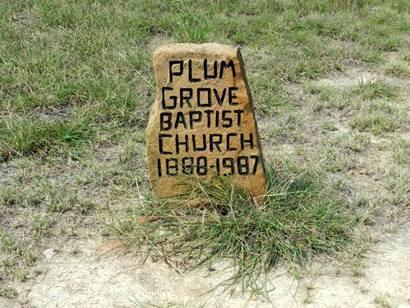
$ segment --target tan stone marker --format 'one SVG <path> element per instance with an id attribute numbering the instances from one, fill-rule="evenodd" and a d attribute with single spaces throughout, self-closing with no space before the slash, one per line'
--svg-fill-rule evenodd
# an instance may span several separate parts
<path id="1" fill-rule="evenodd" d="M 152 107 L 147 128 L 147 155 L 150 181 L 155 195 L 160 198 L 178 196 L 188 192 L 187 176 L 209 179 L 230 176 L 237 185 L 247 189 L 256 198 L 265 194 L 266 184 L 264 164 L 251 95 L 247 82 L 241 54 L 238 48 L 217 44 L 176 44 L 159 48 L 154 52 L 153 59 L 157 90 L 155 102 Z"/>

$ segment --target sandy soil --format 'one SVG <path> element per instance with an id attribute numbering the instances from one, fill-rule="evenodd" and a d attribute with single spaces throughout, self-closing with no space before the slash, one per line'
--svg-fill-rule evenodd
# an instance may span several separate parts
<path id="1" fill-rule="evenodd" d="M 103 239 L 86 239 L 68 242 L 59 247 L 51 247 L 44 251 L 43 265 L 45 272 L 29 282 L 15 286 L 23 296 L 19 303 L 0 299 L 0 307 L 135 307 L 157 305 L 161 306 L 214 307 L 373 307 L 384 305 L 394 307 L 410 307 L 410 223 L 407 223 L 372 247 L 366 256 L 362 275 L 356 277 L 346 274 L 349 271 L 337 270 L 334 266 L 314 264 L 307 274 L 299 281 L 282 269 L 278 269 L 270 275 L 269 284 L 273 289 L 269 294 L 269 299 L 250 298 L 237 290 L 228 294 L 219 284 L 230 276 L 231 270 L 226 268 L 226 264 L 216 265 L 216 271 L 210 272 L 205 268 L 185 274 L 180 274 L 162 261 L 154 261 L 149 258 L 146 263 L 142 264 L 142 258 L 126 252 L 117 241 Z"/>

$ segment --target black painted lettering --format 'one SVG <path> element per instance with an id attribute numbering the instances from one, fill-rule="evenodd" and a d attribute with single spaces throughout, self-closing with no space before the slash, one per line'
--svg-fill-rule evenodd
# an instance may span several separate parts
<path id="1" fill-rule="evenodd" d="M 211 89 L 209 88 L 198 88 L 197 91 L 197 106 L 200 107 L 210 107 L 212 103 L 211 98 Z M 206 99 L 203 100 L 201 96 L 201 92 L 202 93 L 205 92 L 206 94 Z M 204 103 L 201 102 L 204 101 Z"/>
<path id="2" fill-rule="evenodd" d="M 225 69 L 229 69 L 229 67 L 232 71 L 232 75 L 234 79 L 236 75 L 235 68 L 235 66 L 233 60 L 231 60 L 227 63 L 224 61 L 221 62 L 220 73 L 219 79 L 222 79 L 224 74 Z"/>
<path id="3" fill-rule="evenodd" d="M 206 58 L 204 61 L 204 78 L 205 80 L 210 79 L 216 79 L 217 77 L 217 61 L 214 61 L 213 66 L 213 75 L 209 74 L 208 65 L 208 61 Z"/>
<path id="4" fill-rule="evenodd" d="M 185 140 L 183 141 L 179 140 L 181 139 L 180 135 L 176 134 L 175 137 L 175 144 L 176 154 L 179 154 L 180 152 L 180 146 L 184 146 L 185 153 L 186 152 L 188 152 L 189 148 L 189 140 L 188 135 L 184 135 L 183 139 Z"/>
<path id="5" fill-rule="evenodd" d="M 222 152 L 221 147 L 220 147 L 222 143 L 223 137 L 223 135 L 221 134 L 210 134 L 209 137 L 209 146 L 211 153 L 214 149 L 214 147 L 220 152 Z"/>
<path id="6" fill-rule="evenodd" d="M 241 150 L 243 150 L 247 145 L 252 149 L 253 149 L 254 143 L 253 137 L 253 133 L 249 133 L 249 137 L 247 140 L 243 133 L 240 134 L 240 138 Z"/>
<path id="7" fill-rule="evenodd" d="M 215 111 L 211 110 L 204 110 L 203 113 L 205 113 L 207 116 L 207 128 L 210 128 L 211 126 L 211 114 Z"/>
<path id="8" fill-rule="evenodd" d="M 237 114 L 237 126 L 240 127 L 241 125 L 241 114 L 245 113 L 244 112 L 244 110 L 240 110 L 242 109 L 238 110 L 233 110 L 233 112 Z"/>
<path id="9" fill-rule="evenodd" d="M 182 109 L 184 105 L 184 101 L 191 109 L 192 105 L 191 101 L 192 99 L 193 93 L 193 89 L 191 88 L 181 88 L 180 91 L 180 106 Z"/>
<path id="10" fill-rule="evenodd" d="M 169 79 L 172 84 L 173 81 L 173 76 L 182 76 L 183 72 L 183 60 L 171 60 L 173 61 L 169 61 Z M 174 66 L 180 67 L 178 68 L 180 69 L 174 70 Z"/>
<path id="11" fill-rule="evenodd" d="M 220 158 L 218 158 L 220 157 L 216 158 L 215 162 L 216 170 L 216 175 L 219 176 L 220 174 Z"/>
<path id="12" fill-rule="evenodd" d="M 202 119 L 202 112 L 200 111 L 190 111 L 189 114 L 190 125 L 190 129 L 193 129 L 194 127 L 194 123 L 200 123 Z"/>
<path id="13" fill-rule="evenodd" d="M 171 121 L 172 117 L 172 113 L 170 112 L 161 112 L 160 115 L 160 129 L 161 131 L 165 131 L 171 129 L 172 123 Z"/>
<path id="14" fill-rule="evenodd" d="M 252 171 L 252 175 L 255 175 L 256 174 L 259 160 L 259 156 L 255 155 L 251 155 L 250 158 L 254 160 L 253 170 Z"/>
<path id="15" fill-rule="evenodd" d="M 225 87 L 222 91 L 221 97 L 219 94 L 218 90 L 216 89 L 213 90 L 215 98 L 216 98 L 218 104 L 221 105 L 223 104 L 226 94 L 227 90 Z"/>
<path id="16" fill-rule="evenodd" d="M 237 164 L 238 174 L 241 175 L 249 175 L 249 160 L 248 156 L 239 156 L 237 159 Z"/>
<path id="17" fill-rule="evenodd" d="M 233 105 L 232 106 L 240 104 L 236 101 L 233 100 L 237 98 L 237 97 L 234 92 L 235 91 L 239 89 L 238 87 L 229 87 L 228 90 L 228 99 L 229 105 Z"/>
<path id="18" fill-rule="evenodd" d="M 162 108 L 166 110 L 167 109 L 175 109 L 176 107 L 177 101 L 177 97 L 175 96 L 169 96 L 166 100 L 165 93 L 167 91 L 171 91 L 174 89 L 171 87 L 162 87 Z"/>
<path id="19" fill-rule="evenodd" d="M 183 112 L 179 111 L 180 112 L 177 112 L 175 119 L 175 128 L 177 129 L 180 124 L 182 124 L 186 130 L 187 126 L 187 124 L 185 118 L 185 116 Z"/>
<path id="20" fill-rule="evenodd" d="M 162 173 L 161 160 L 159 157 L 157 160 L 157 168 L 158 176 L 161 177 L 162 177 Z"/>
<path id="21" fill-rule="evenodd" d="M 231 110 L 223 110 L 222 113 L 222 127 L 227 128 L 228 128 L 232 127 L 233 123 L 232 117 L 230 116 L 232 112 Z"/>
<path id="22" fill-rule="evenodd" d="M 197 175 L 202 176 L 208 175 L 207 174 L 207 157 L 205 156 L 201 156 L 197 158 Z"/>
<path id="23" fill-rule="evenodd" d="M 192 144 L 193 150 L 194 152 L 199 151 L 205 151 L 207 146 L 206 137 L 206 135 L 204 134 L 202 134 L 202 146 L 198 144 L 197 139 L 198 136 L 194 135 L 192 135 Z"/>
<path id="24" fill-rule="evenodd" d="M 237 149 L 237 148 L 232 146 L 232 143 L 231 138 L 236 137 L 237 137 L 238 134 L 236 133 L 228 133 L 226 136 L 226 147 L 227 151 L 236 151 Z"/>
<path id="25" fill-rule="evenodd" d="M 174 176 L 178 175 L 178 160 L 175 158 L 167 158 L 165 159 L 166 165 L 166 174 L 169 176 Z"/>
<path id="26" fill-rule="evenodd" d="M 223 168 L 228 169 L 229 169 L 229 172 L 224 174 L 224 176 L 230 176 L 234 175 L 235 166 L 234 163 L 234 158 L 230 157 L 226 157 L 222 159 L 222 164 Z"/>
<path id="27" fill-rule="evenodd" d="M 192 82 L 198 82 L 202 80 L 199 78 L 194 78 L 192 75 L 193 70 L 192 66 L 192 62 L 191 58 L 188 62 L 188 73 L 189 81 Z"/>
<path id="28" fill-rule="evenodd" d="M 182 172 L 187 175 L 192 175 L 193 173 L 193 161 L 191 157 L 183 157 L 182 160 Z"/>
<path id="29" fill-rule="evenodd" d="M 159 134 L 159 150 L 160 154 L 166 154 L 164 155 L 171 154 L 173 153 L 169 151 L 165 151 L 164 148 L 164 140 L 162 139 L 168 138 L 172 138 L 173 136 L 174 135 L 166 134 Z"/>

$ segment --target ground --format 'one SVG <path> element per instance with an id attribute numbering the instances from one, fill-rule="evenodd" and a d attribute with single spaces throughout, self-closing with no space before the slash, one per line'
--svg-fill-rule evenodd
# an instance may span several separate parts
<path id="1" fill-rule="evenodd" d="M 384 235 L 378 244 L 373 245 L 364 258 L 363 272 L 359 275 L 352 275 L 344 269 L 343 265 L 331 265 L 325 262 L 314 262 L 304 269 L 302 277 L 298 279 L 288 273 L 286 269 L 279 267 L 269 275 L 269 297 L 264 299 L 245 296 L 239 290 L 223 293 L 224 287 L 214 288 L 226 280 L 232 272 L 227 264 L 218 264 L 212 272 L 204 268 L 182 275 L 159 260 L 150 260 L 142 264 L 142 258 L 127 252 L 125 247 L 119 241 L 96 238 L 80 238 L 45 250 L 42 265 L 45 271 L 34 279 L 17 287 L 21 296 L 21 304 L 36 307 L 164 307 L 174 306 L 181 307 L 287 307 L 373 307 L 377 305 L 392 307 L 410 307 L 410 280 L 408 276 L 410 269 L 410 224 L 406 223 L 396 233 Z M 3 299 L 0 303 L 7 307 L 20 307 L 16 302 Z"/>
<path id="2" fill-rule="evenodd" d="M 223 262 L 210 273 L 206 267 L 182 275 L 160 259 L 150 258 L 143 265 L 141 256 L 123 246 L 110 226 L 114 220 L 126 217 L 128 210 L 142 205 L 142 196 L 149 193 L 146 172 L 144 131 L 154 89 L 150 55 L 156 47 L 166 43 L 214 41 L 241 47 L 254 100 L 265 158 L 276 168 L 291 168 L 295 173 L 306 172 L 319 175 L 333 192 L 346 200 L 346 212 L 353 212 L 360 222 L 355 229 L 358 240 L 338 256 L 318 255 L 295 269 L 283 262 L 270 274 L 268 281 L 275 289 L 267 295 L 274 306 L 357 306 L 410 307 L 410 278 L 410 228 L 409 224 L 410 194 L 410 16 L 407 0 L 392 3 L 359 1 L 254 2 L 248 4 L 218 1 L 207 6 L 187 1 L 169 1 L 76 2 L 72 4 L 62 1 L 3 2 L 0 8 L 0 52 L 0 307 L 82 306 L 168 306 L 175 304 L 184 306 L 272 306 L 268 301 L 235 291 L 222 293 L 222 286 L 200 297 L 230 275 Z"/>

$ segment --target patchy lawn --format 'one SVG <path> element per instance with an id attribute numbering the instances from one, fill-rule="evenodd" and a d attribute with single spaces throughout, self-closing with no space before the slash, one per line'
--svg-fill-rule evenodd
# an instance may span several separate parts
<path id="1" fill-rule="evenodd" d="M 360 272 L 362 249 L 385 232 L 393 230 L 409 218 L 410 198 L 410 35 L 410 4 L 404 0 L 387 2 L 359 0 L 307 1 L 212 1 L 208 3 L 197 1 L 41 1 L 0 1 L 0 283 L 0 296 L 20 303 L 26 301 L 22 286 L 43 273 L 44 250 L 72 240 L 113 236 L 113 231 L 103 223 L 112 216 L 129 217 L 141 204 L 140 197 L 149 191 L 144 153 L 144 133 L 150 106 L 154 98 L 154 81 L 151 62 L 152 50 L 163 44 L 177 42 L 217 42 L 241 47 L 254 100 L 265 156 L 276 171 L 293 175 L 312 175 L 338 200 L 342 200 L 348 214 L 356 217 L 355 247 L 350 247 L 341 258 L 350 259 L 347 268 L 354 275 Z M 379 295 L 374 301 L 381 306 L 390 301 L 389 295 Z"/>

